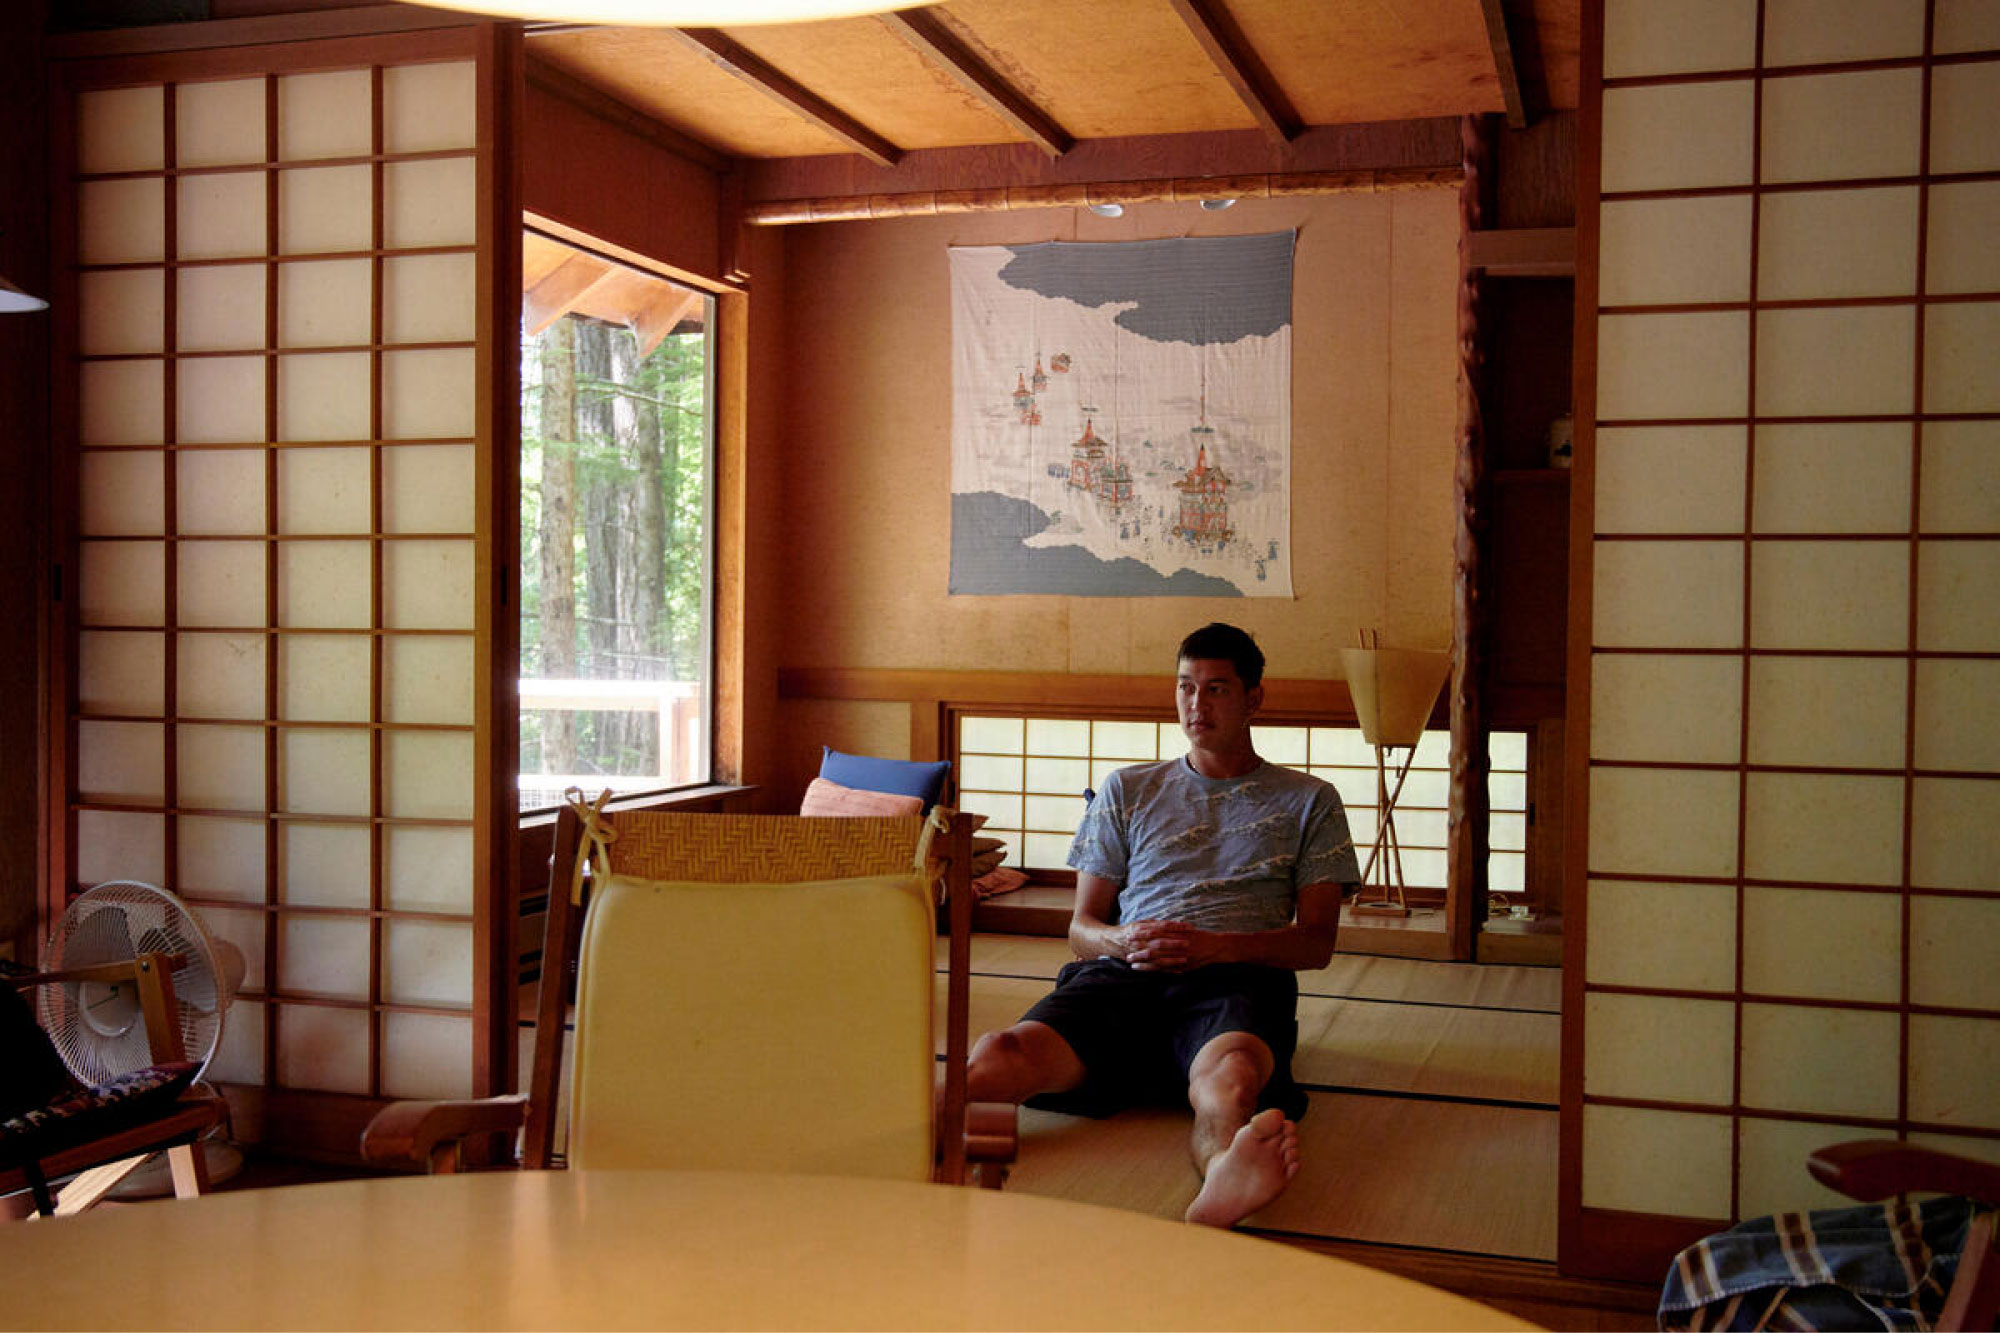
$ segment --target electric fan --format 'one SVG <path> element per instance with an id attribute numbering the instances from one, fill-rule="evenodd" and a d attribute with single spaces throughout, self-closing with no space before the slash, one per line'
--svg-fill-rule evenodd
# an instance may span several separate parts
<path id="1" fill-rule="evenodd" d="M 123 880 L 96 885 L 74 899 L 54 927 L 44 953 L 45 967 L 56 970 L 130 961 L 150 951 L 173 957 L 172 980 L 177 1022 L 187 1059 L 198 1064 L 197 1079 L 206 1071 L 220 1045 L 225 1011 L 244 974 L 241 953 L 225 941 L 217 944 L 180 898 L 148 883 Z M 153 1064 L 137 984 L 87 981 L 40 988 L 41 1021 L 67 1068 L 82 1082 L 95 1085 Z M 171 1191 L 170 1177 L 162 1158 L 134 1172 L 113 1192 L 116 1197 L 145 1197 Z M 212 1182 L 226 1179 L 241 1166 L 241 1153 L 223 1140 L 207 1140 L 201 1144 Z"/>

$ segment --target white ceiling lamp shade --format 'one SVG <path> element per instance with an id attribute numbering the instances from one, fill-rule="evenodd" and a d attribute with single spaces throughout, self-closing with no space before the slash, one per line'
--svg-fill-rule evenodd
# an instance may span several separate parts
<path id="1" fill-rule="evenodd" d="M 416 0 L 425 6 L 527 21 L 543 21 L 629 27 L 731 27 L 762 24 L 794 23 L 861 16 L 917 6 L 930 0 Z"/>
<path id="2" fill-rule="evenodd" d="M 22 290 L 4 277 L 0 275 L 0 313 L 24 313 L 48 309 L 48 302 Z"/>

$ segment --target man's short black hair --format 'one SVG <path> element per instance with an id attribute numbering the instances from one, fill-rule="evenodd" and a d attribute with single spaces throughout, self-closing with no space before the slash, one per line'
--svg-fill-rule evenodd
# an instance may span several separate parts
<path id="1" fill-rule="evenodd" d="M 1232 625 L 1215 621 L 1189 634 L 1179 645 L 1177 661 L 1196 660 L 1226 660 L 1231 663 L 1246 690 L 1257 688 L 1261 683 L 1265 662 L 1264 656 L 1250 634 Z"/>

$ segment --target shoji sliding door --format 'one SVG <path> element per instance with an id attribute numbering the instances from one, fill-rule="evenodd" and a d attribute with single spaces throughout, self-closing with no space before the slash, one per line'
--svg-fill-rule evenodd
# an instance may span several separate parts
<path id="1" fill-rule="evenodd" d="M 493 971 L 510 789 L 512 725 L 493 724 L 492 663 L 512 661 L 512 609 L 496 616 L 511 533 L 513 417 L 488 405 L 516 397 L 511 308 L 495 321 L 495 288 L 519 239 L 492 146 L 507 103 L 506 49 L 487 28 L 465 27 L 397 36 L 155 56 L 71 70 L 56 195 L 69 201 L 74 283 L 63 329 L 56 448 L 70 556 L 57 607 L 67 617 L 66 734 L 51 758 L 60 814 L 51 900 L 112 877 L 167 886 L 248 963 L 211 1078 L 255 1088 L 378 1098 L 493 1092 L 501 1082 Z"/>
<path id="2" fill-rule="evenodd" d="M 1571 955 L 1565 1111 L 1564 1267 L 1657 1279 L 1671 1247 L 1732 1219 L 1835 1202 L 1803 1169 L 1809 1151 L 1850 1137 L 1900 1137 L 2000 1160 L 2000 579 L 2000 264 L 1993 241 L 2000 172 L 2000 17 L 1993 6 L 1950 0 L 1825 4 L 1796 0 L 1592 0 L 1586 6 L 1584 171 L 1590 266 L 1580 296 L 1595 382 L 1577 405 L 1592 438 L 1579 457 L 1573 589 L 1589 589 L 1588 613 L 1573 623 L 1571 716 L 1589 720 L 1573 782 L 1571 881 L 1587 876 L 1582 950 Z"/>

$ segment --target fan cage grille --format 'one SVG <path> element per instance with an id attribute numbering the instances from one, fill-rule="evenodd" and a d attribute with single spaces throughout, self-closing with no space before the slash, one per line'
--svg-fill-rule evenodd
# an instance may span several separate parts
<path id="1" fill-rule="evenodd" d="M 177 897 L 156 886 L 137 881 L 114 881 L 94 886 L 73 899 L 52 932 L 44 955 L 46 968 L 58 970 L 125 961 L 154 950 L 177 958 L 172 978 L 180 1037 L 187 1057 L 205 1070 L 218 1048 L 227 1001 L 214 944 L 200 922 Z M 96 1086 L 154 1063 L 135 986 L 114 987 L 96 983 L 64 983 L 39 987 L 41 1019 L 66 1067 L 82 1082 Z"/>

